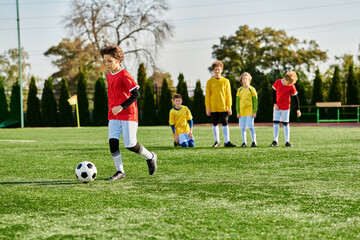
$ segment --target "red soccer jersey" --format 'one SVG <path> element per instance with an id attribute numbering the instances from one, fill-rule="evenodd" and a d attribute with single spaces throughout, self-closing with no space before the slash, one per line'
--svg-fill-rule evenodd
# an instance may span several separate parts
<path id="1" fill-rule="evenodd" d="M 133 121 L 138 122 L 138 114 L 137 103 L 136 101 L 127 108 L 116 115 L 112 113 L 111 109 L 122 104 L 125 101 L 131 96 L 131 91 L 135 89 L 140 87 L 135 81 L 131 75 L 125 69 L 121 69 L 120 71 L 114 74 L 110 72 L 107 77 L 108 87 L 108 106 L 109 104 L 108 120 L 118 120 Z"/>
<path id="2" fill-rule="evenodd" d="M 272 86 L 273 89 L 276 90 L 276 102 L 280 110 L 289 110 L 291 101 L 289 97 L 294 96 L 298 93 L 295 86 L 293 84 L 289 85 L 285 85 L 283 82 L 283 79 L 278 79 Z"/>

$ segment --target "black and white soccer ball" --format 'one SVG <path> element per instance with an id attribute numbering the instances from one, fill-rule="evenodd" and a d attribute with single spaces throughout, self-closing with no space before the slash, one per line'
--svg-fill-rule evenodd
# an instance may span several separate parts
<path id="1" fill-rule="evenodd" d="M 86 161 L 79 163 L 76 168 L 75 171 L 76 176 L 80 182 L 84 183 L 88 183 L 92 181 L 96 178 L 97 174 L 97 170 L 96 166 L 93 163 Z"/>

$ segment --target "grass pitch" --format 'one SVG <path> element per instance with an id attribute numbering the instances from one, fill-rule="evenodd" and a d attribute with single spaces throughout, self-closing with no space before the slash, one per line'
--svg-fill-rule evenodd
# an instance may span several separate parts
<path id="1" fill-rule="evenodd" d="M 294 148 L 285 148 L 283 141 L 283 128 L 280 129 L 280 147 L 272 148 L 268 147 L 272 140 L 272 127 L 257 127 L 258 148 L 209 148 L 213 144 L 212 127 L 195 127 L 194 132 L 196 148 L 192 149 L 174 148 L 170 127 L 139 127 L 138 141 L 151 151 L 158 153 L 158 170 L 154 176 L 149 176 L 145 159 L 125 149 L 120 141 L 120 145 L 127 179 L 113 182 L 106 180 L 116 171 L 107 144 L 107 127 L 94 128 L 0 129 L 0 239 L 360 239 L 360 128 L 296 127 L 294 123 L 291 127 L 291 140 Z M 74 171 L 77 164 L 82 161 L 92 161 L 99 171 L 96 180 L 88 184 L 81 184 L 76 180 Z M 238 127 L 230 127 L 232 143 L 241 146 L 241 135 Z M 248 142 L 252 141 L 248 131 Z"/>

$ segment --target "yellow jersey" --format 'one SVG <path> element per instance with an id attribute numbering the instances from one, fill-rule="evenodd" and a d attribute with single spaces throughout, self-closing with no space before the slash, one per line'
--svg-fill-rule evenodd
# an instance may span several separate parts
<path id="1" fill-rule="evenodd" d="M 174 107 L 170 110 L 169 117 L 169 125 L 174 125 L 176 132 L 177 135 L 190 132 L 190 127 L 188 121 L 193 119 L 191 118 L 193 118 L 191 113 L 188 107 L 181 105 L 181 108 L 179 109 L 175 109 Z"/>
<path id="2" fill-rule="evenodd" d="M 240 87 L 237 92 L 236 97 L 236 105 L 237 113 L 240 113 L 241 116 L 251 116 L 252 114 L 257 112 L 258 101 L 257 100 L 257 93 L 254 87 L 250 86 L 247 88 Z"/>
<path id="3" fill-rule="evenodd" d="M 207 81 L 206 89 L 205 102 L 206 110 L 210 110 L 212 112 L 227 112 L 230 108 L 231 110 L 232 102 L 231 89 L 229 80 L 223 77 L 222 76 L 219 80 L 214 77 L 213 77 Z"/>

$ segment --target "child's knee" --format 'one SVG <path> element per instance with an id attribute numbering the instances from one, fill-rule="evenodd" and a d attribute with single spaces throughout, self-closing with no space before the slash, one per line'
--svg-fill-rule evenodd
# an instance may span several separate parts
<path id="1" fill-rule="evenodd" d="M 118 152 L 119 150 L 119 140 L 114 138 L 110 138 L 109 140 L 110 152 L 113 154 Z"/>
<path id="2" fill-rule="evenodd" d="M 188 146 L 190 147 L 194 147 L 195 146 L 194 141 L 193 139 L 192 139 L 188 141 Z"/>
<path id="3" fill-rule="evenodd" d="M 180 144 L 182 148 L 183 147 L 189 147 L 189 145 L 187 141 L 185 141 Z"/>

